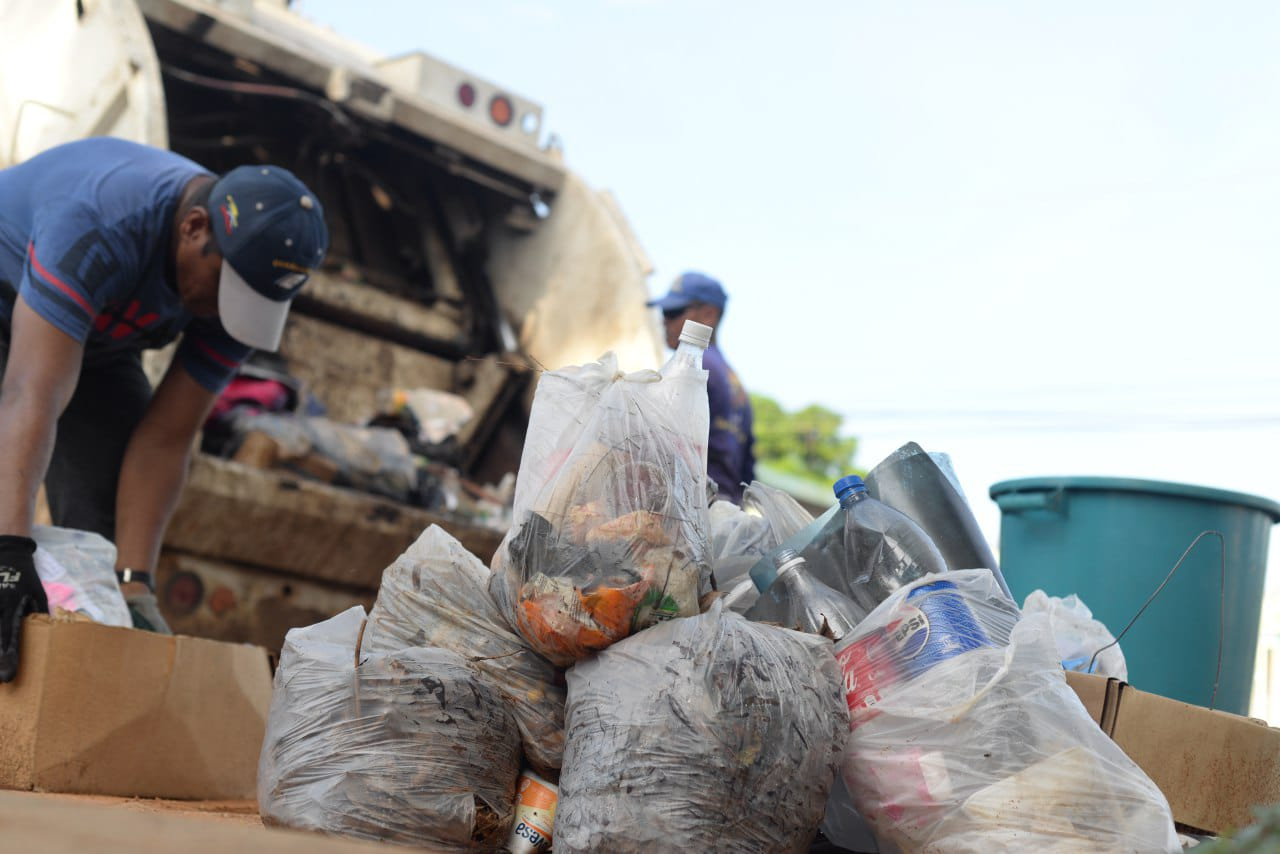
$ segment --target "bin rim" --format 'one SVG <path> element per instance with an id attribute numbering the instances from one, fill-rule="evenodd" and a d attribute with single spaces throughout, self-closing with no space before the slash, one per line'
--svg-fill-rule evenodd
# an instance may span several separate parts
<path id="1" fill-rule="evenodd" d="M 1000 495 L 1023 492 L 1062 491 L 1111 491 L 1147 493 L 1243 506 L 1266 513 L 1274 524 L 1280 521 L 1280 502 L 1252 494 L 1183 483 L 1129 478 L 1094 476 L 1045 476 L 1001 481 L 989 487 L 989 497 L 996 501 Z"/>

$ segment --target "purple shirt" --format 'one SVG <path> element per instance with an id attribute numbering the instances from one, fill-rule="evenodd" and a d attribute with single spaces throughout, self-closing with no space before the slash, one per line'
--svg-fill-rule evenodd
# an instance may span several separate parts
<path id="1" fill-rule="evenodd" d="M 741 504 L 744 486 L 755 478 L 753 416 L 750 401 L 743 386 L 716 346 L 712 345 L 704 351 L 703 366 L 708 372 L 708 388 L 710 419 L 710 433 L 708 445 L 708 473 L 719 488 L 720 497 Z"/>

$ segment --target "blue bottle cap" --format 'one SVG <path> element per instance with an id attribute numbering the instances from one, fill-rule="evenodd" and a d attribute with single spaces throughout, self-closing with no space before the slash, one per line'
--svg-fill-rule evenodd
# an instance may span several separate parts
<path id="1" fill-rule="evenodd" d="M 857 475 L 848 475 L 836 481 L 833 487 L 834 493 L 837 499 L 841 498 L 845 493 L 851 490 L 866 492 L 866 487 L 861 477 Z"/>

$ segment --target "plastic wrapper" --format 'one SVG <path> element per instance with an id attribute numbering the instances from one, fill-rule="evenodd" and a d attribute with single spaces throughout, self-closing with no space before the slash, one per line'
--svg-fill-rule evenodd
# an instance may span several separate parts
<path id="1" fill-rule="evenodd" d="M 418 487 L 418 465 L 404 436 L 398 430 L 376 427 L 358 427 L 338 423 L 321 416 L 296 416 L 265 414 L 247 414 L 236 418 L 236 431 L 243 434 L 255 431 L 265 433 L 281 445 L 282 453 L 286 458 L 301 458 L 315 452 L 337 467 L 336 484 L 407 502 Z"/>
<path id="2" fill-rule="evenodd" d="M 117 554 L 115 544 L 95 533 L 73 529 L 34 525 L 32 535 L 38 547 L 34 557 L 35 568 L 46 593 L 51 613 L 57 608 L 82 614 L 99 623 L 122 627 L 132 627 L 133 623 L 114 571 Z"/>
<path id="3" fill-rule="evenodd" d="M 713 568 L 717 589 L 728 596 L 728 606 L 742 614 L 755 602 L 757 590 L 750 582 L 749 571 L 754 564 L 788 538 L 800 531 L 813 521 L 813 517 L 787 493 L 754 480 L 745 490 L 741 507 L 726 501 L 719 501 L 712 505 L 710 513 L 711 525 Z"/>
<path id="4" fill-rule="evenodd" d="M 1119 644 L 1113 645 L 1115 638 L 1105 625 L 1094 618 L 1090 609 L 1074 594 L 1064 597 L 1049 596 L 1042 590 L 1035 590 L 1027 596 L 1023 606 L 1023 614 L 1044 613 L 1048 615 L 1058 653 L 1064 669 L 1101 675 L 1127 681 L 1127 665 Z"/>
<path id="5" fill-rule="evenodd" d="M 536 654 L 506 623 L 487 591 L 489 569 L 445 531 L 433 525 L 383 573 L 379 595 L 370 613 L 362 644 L 363 651 L 371 653 L 421 646 L 446 648 L 462 655 L 507 698 L 522 735 L 525 752 L 531 764 L 543 771 L 560 767 L 563 750 L 565 689 L 562 675 L 548 662 Z"/>
<path id="6" fill-rule="evenodd" d="M 462 427 L 473 419 L 474 411 L 466 399 L 454 394 L 440 390 L 427 388 L 394 388 L 383 390 L 378 396 L 379 408 L 382 413 L 391 414 L 406 412 L 412 417 L 417 438 L 420 442 L 437 445 L 457 434 Z"/>
<path id="7" fill-rule="evenodd" d="M 369 839 L 378 839 L 448 851 L 494 851 L 503 844 L 512 822 L 515 784 L 519 771 L 519 732 L 500 693 L 488 685 L 457 653 L 429 647 L 373 654 L 360 650 L 360 666 L 355 661 L 364 612 L 357 606 L 325 622 L 288 632 L 276 676 L 258 775 L 259 811 L 267 823 Z"/>
<path id="8" fill-rule="evenodd" d="M 698 614 L 701 595 L 710 590 L 711 575 L 705 461 L 708 418 L 704 370 L 663 376 L 652 371 L 621 375 L 611 353 L 598 362 L 543 374 L 536 392 L 517 483 L 513 526 L 494 558 L 493 595 L 518 630 L 540 654 L 562 666 L 661 620 Z"/>
<path id="9" fill-rule="evenodd" d="M 1022 618 L 986 569 L 929 575 L 899 590 L 877 607 L 835 651 L 845 675 L 852 730 L 842 772 L 859 812 L 873 824 L 878 839 L 906 851 L 941 852 L 1037 851 L 1167 851 L 1178 849 L 1170 808 L 1158 787 L 1096 726 L 1064 679 L 1047 616 L 1034 614 Z"/>
<path id="10" fill-rule="evenodd" d="M 700 617 L 672 621 L 639 633 L 578 664 L 569 671 L 568 733 L 555 830 L 555 852 L 752 851 L 805 851 L 818 826 L 847 735 L 848 718 L 831 643 L 822 638 L 749 622 L 717 602 Z"/>

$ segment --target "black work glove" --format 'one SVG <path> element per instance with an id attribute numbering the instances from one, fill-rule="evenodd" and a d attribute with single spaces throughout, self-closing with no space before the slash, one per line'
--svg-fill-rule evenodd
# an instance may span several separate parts
<path id="1" fill-rule="evenodd" d="M 0 683 L 8 683 L 16 677 L 19 663 L 19 644 L 23 620 L 28 614 L 48 612 L 47 598 L 34 566 L 35 541 L 27 537 L 5 535 L 0 537 Z"/>

